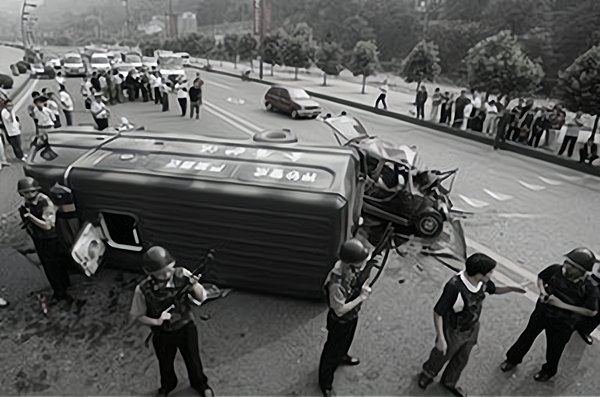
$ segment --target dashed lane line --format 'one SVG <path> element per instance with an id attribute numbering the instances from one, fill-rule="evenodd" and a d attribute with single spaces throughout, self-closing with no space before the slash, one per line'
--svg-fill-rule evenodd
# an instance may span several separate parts
<path id="1" fill-rule="evenodd" d="M 483 191 L 489 195 L 493 198 L 499 201 L 506 201 L 514 198 L 513 197 L 513 196 L 501 194 L 502 193 L 496 193 L 484 188 Z"/>
<path id="2" fill-rule="evenodd" d="M 551 179 L 546 178 L 539 176 L 538 177 L 539 179 L 545 183 L 552 186 L 560 186 L 564 184 L 562 182 Z"/>
<path id="3" fill-rule="evenodd" d="M 535 191 L 541 191 L 547 189 L 543 186 L 532 184 L 519 180 L 519 183 L 526 188 Z"/>
<path id="4" fill-rule="evenodd" d="M 459 196 L 465 203 L 474 208 L 479 208 L 477 209 L 483 208 L 489 206 L 489 203 L 482 201 L 474 199 L 472 199 L 463 195 L 459 194 Z"/>

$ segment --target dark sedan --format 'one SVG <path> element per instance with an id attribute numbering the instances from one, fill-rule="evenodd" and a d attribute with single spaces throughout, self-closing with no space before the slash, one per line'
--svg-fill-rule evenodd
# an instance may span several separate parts
<path id="1" fill-rule="evenodd" d="M 308 118 L 316 118 L 322 111 L 320 104 L 313 100 L 307 92 L 301 89 L 295 88 L 289 88 L 278 86 L 274 86 L 269 89 L 265 95 L 264 102 L 268 111 L 279 111 L 290 115 L 295 119 L 303 117 Z"/>

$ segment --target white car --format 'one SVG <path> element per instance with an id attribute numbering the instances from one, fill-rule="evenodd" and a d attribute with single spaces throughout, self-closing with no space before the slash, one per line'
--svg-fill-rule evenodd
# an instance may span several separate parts
<path id="1" fill-rule="evenodd" d="M 76 53 L 69 53 L 64 56 L 61 62 L 63 71 L 66 77 L 71 76 L 85 76 L 87 71 L 85 64 L 80 54 Z"/>
<path id="2" fill-rule="evenodd" d="M 139 70 L 140 69 L 144 66 L 142 58 L 138 53 L 132 52 L 126 52 L 128 53 L 123 53 L 121 58 L 123 62 L 128 64 Z"/>
<path id="3" fill-rule="evenodd" d="M 176 81 L 182 78 L 185 78 L 186 74 L 183 68 L 183 60 L 181 57 L 173 55 L 159 57 L 157 61 L 158 65 L 158 68 L 163 79 L 167 79 L 172 81 Z"/>
<path id="4" fill-rule="evenodd" d="M 189 53 L 183 52 L 179 53 L 177 53 L 174 55 L 181 57 L 183 61 L 183 65 L 186 66 L 190 66 L 190 57 Z"/>
<path id="5" fill-rule="evenodd" d="M 90 66 L 93 72 L 94 71 L 110 71 L 112 67 L 109 59 L 107 55 L 105 54 L 96 53 L 96 54 L 91 55 L 90 60 Z"/>
<path id="6" fill-rule="evenodd" d="M 60 59 L 55 58 L 48 61 L 47 64 L 48 65 L 53 68 L 56 69 L 60 69 L 62 68 L 61 61 Z"/>
<path id="7" fill-rule="evenodd" d="M 151 70 L 153 68 L 157 68 L 158 66 L 157 60 L 156 58 L 148 57 L 142 57 L 142 60 L 143 66 Z"/>

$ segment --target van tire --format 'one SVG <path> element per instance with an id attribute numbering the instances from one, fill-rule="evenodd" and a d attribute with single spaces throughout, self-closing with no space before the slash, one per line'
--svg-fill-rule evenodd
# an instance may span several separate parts
<path id="1" fill-rule="evenodd" d="M 253 139 L 255 142 L 266 143 L 297 143 L 298 139 L 294 133 L 289 130 L 266 130 L 268 131 L 263 131 L 254 135 Z"/>

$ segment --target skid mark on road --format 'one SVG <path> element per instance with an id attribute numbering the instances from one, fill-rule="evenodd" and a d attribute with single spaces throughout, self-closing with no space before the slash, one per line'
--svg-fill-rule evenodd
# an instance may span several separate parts
<path id="1" fill-rule="evenodd" d="M 519 183 L 523 186 L 533 191 L 541 191 L 547 189 L 543 186 L 532 184 L 519 180 Z"/>
<path id="2" fill-rule="evenodd" d="M 489 206 L 489 203 L 480 200 L 472 199 L 463 195 L 459 194 L 459 196 L 465 203 L 474 208 L 483 208 Z"/>
<path id="3" fill-rule="evenodd" d="M 562 182 L 551 179 L 546 178 L 539 176 L 538 175 L 538 179 L 547 184 L 553 186 L 560 186 L 564 184 Z"/>
<path id="4" fill-rule="evenodd" d="M 499 201 L 506 201 L 514 198 L 513 197 L 513 196 L 501 194 L 502 193 L 496 193 L 484 188 L 483 191 L 489 195 L 493 198 Z"/>

